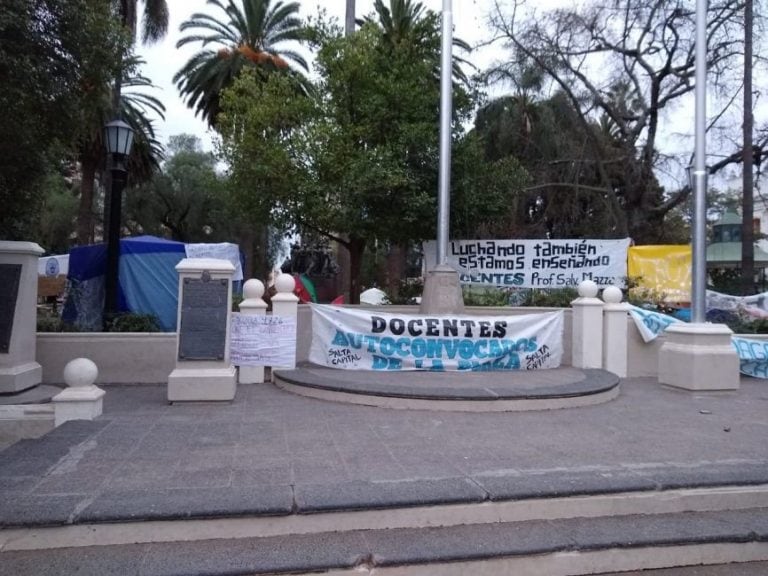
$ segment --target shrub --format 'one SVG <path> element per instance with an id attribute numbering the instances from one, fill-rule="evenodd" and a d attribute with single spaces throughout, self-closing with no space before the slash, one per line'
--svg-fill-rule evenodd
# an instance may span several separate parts
<path id="1" fill-rule="evenodd" d="M 105 322 L 105 332 L 161 332 L 160 327 L 156 316 L 149 314 L 127 313 L 120 313 Z"/>

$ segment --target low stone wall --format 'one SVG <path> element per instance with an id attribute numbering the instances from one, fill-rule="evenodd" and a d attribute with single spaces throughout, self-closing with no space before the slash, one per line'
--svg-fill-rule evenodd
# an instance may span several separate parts
<path id="1" fill-rule="evenodd" d="M 61 383 L 63 369 L 67 362 L 78 357 L 87 357 L 94 361 L 100 369 L 97 384 L 122 383 L 164 383 L 175 366 L 176 334 L 170 333 L 37 333 L 37 361 L 43 366 L 43 383 Z M 647 376 L 656 377 L 658 369 L 658 352 L 664 340 L 663 336 L 650 343 L 644 343 L 629 316 L 627 320 L 628 338 L 628 377 Z M 310 306 L 300 304 L 298 311 L 297 361 L 302 362 L 308 359 L 312 335 Z M 552 311 L 554 308 L 511 308 L 473 307 L 466 310 L 467 315 L 519 315 Z M 572 339 L 572 315 L 570 309 L 565 309 L 564 322 L 564 352 L 563 365 L 571 365 Z M 418 307 L 413 306 L 363 307 L 393 313 L 418 314 Z"/>
<path id="2" fill-rule="evenodd" d="M 100 370 L 96 384 L 133 383 L 164 383 L 175 366 L 176 344 L 176 333 L 37 333 L 37 361 L 43 366 L 43 383 L 63 383 L 63 368 L 70 360 L 80 357 L 86 357 L 94 361 Z"/>

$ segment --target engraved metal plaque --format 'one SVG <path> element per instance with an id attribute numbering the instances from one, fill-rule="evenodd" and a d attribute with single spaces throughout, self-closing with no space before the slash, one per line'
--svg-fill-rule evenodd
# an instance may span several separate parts
<path id="1" fill-rule="evenodd" d="M 179 331 L 179 360 L 223 360 L 225 352 L 228 305 L 228 279 L 205 280 L 206 279 L 184 278 L 182 293 L 181 323 Z"/>
<path id="2" fill-rule="evenodd" d="M 12 334 L 15 311 L 22 265 L 18 264 L 0 264 L 0 353 L 8 353 L 9 351 Z"/>

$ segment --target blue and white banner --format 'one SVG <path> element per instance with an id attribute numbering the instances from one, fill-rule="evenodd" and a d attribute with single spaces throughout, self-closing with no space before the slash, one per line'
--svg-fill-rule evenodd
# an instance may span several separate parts
<path id="1" fill-rule="evenodd" d="M 732 339 L 732 343 L 738 354 L 740 361 L 740 372 L 753 377 L 762 378 L 768 378 L 768 340 L 760 340 L 743 338 L 734 336 Z"/>
<path id="2" fill-rule="evenodd" d="M 312 322 L 313 334 L 309 360 L 316 364 L 335 368 L 358 370 L 421 370 L 442 371 L 453 370 L 480 371 L 527 370 L 559 367 L 563 352 L 563 311 L 516 316 L 483 316 L 451 315 L 429 316 L 385 313 L 323 305 L 312 305 Z"/>
<path id="3" fill-rule="evenodd" d="M 627 271 L 627 253 L 630 242 L 629 238 L 614 240 L 590 239 L 551 240 L 453 240 L 447 247 L 447 263 L 459 272 L 461 283 L 494 286 L 528 288 L 551 288 L 576 287 L 582 280 L 592 280 L 600 287 L 612 286 L 623 287 Z M 425 264 L 428 270 L 434 266 L 436 257 L 436 241 L 430 241 L 423 244 Z"/>
<path id="4" fill-rule="evenodd" d="M 680 322 L 680 320 L 668 315 L 651 311 L 635 306 L 631 306 L 629 312 L 645 343 L 647 343 L 653 340 L 667 328 L 671 324 Z"/>

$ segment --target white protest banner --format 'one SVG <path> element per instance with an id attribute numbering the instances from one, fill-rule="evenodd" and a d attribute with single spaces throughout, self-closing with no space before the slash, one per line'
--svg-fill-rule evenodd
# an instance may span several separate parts
<path id="1" fill-rule="evenodd" d="M 668 315 L 648 310 L 635 306 L 631 306 L 629 312 L 645 343 L 647 343 L 653 340 L 667 328 L 671 324 L 680 322 L 680 320 Z"/>
<path id="2" fill-rule="evenodd" d="M 707 289 L 706 294 L 706 304 L 707 310 L 723 310 L 746 316 L 757 318 L 768 318 L 768 292 L 764 292 L 759 294 L 748 296 L 737 296 L 724 294 Z"/>
<path id="3" fill-rule="evenodd" d="M 231 243 L 224 242 L 220 243 L 195 243 L 185 244 L 185 255 L 189 258 L 209 258 L 226 260 L 233 264 L 235 271 L 232 278 L 233 281 L 239 281 L 243 280 L 243 274 L 238 245 Z"/>
<path id="4" fill-rule="evenodd" d="M 267 315 L 246 315 L 234 313 L 231 320 L 230 333 L 230 356 L 232 364 L 236 366 L 291 366 L 295 364 L 296 346 L 296 318 Z"/>
<path id="5" fill-rule="evenodd" d="M 627 251 L 630 243 L 630 239 L 608 240 L 582 239 L 564 240 L 517 240 L 457 240 L 449 242 L 447 249 L 447 263 L 459 272 L 461 283 L 508 287 L 540 288 L 576 287 L 582 280 L 593 280 L 599 287 L 612 286 L 623 287 L 627 271 Z M 427 271 L 435 265 L 436 253 L 436 242 L 430 241 L 424 243 L 423 249 Z"/>
<path id="6" fill-rule="evenodd" d="M 768 341 L 764 340 L 748 339 L 733 336 L 732 343 L 738 354 L 740 361 L 740 372 L 750 376 L 764 379 L 768 377 Z"/>
<path id="7" fill-rule="evenodd" d="M 324 305 L 312 305 L 312 320 L 313 336 L 309 359 L 315 364 L 343 369 L 364 370 L 430 370 L 434 371 L 457 370 L 477 371 L 528 370 L 558 367 L 563 353 L 563 311 L 516 316 L 485 316 L 451 315 L 429 316 L 375 312 Z"/>

